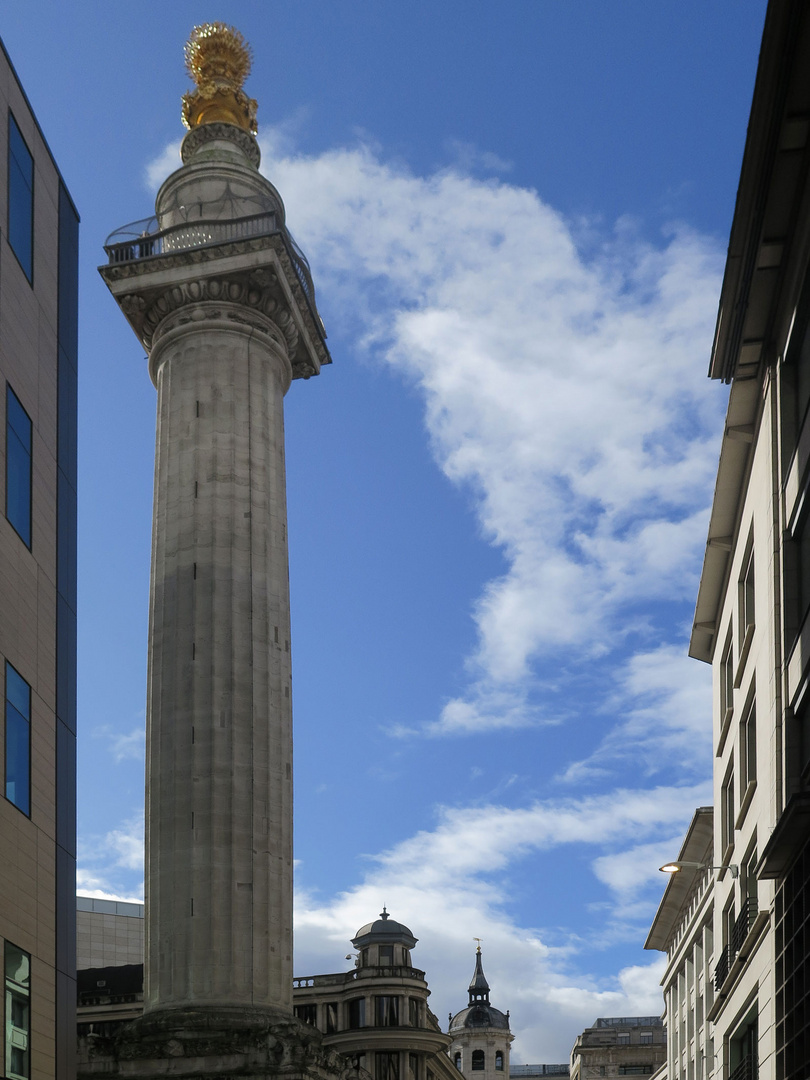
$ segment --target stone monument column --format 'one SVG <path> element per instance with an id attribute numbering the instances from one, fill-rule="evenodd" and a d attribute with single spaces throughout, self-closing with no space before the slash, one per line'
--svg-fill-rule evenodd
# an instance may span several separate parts
<path id="1" fill-rule="evenodd" d="M 183 165 L 165 181 L 157 196 L 155 218 L 117 231 L 105 245 L 111 262 L 100 271 L 148 354 L 150 374 L 157 389 L 157 429 L 150 609 L 147 717 L 145 1029 L 252 1028 L 292 1017 L 292 760 L 290 628 L 284 447 L 283 399 L 293 379 L 315 376 L 329 359 L 308 266 L 287 229 L 281 196 L 260 173 L 254 103 L 241 88 L 250 66 L 250 52 L 238 32 L 217 22 L 195 30 L 186 48 L 187 66 L 198 88 L 184 97 Z"/>

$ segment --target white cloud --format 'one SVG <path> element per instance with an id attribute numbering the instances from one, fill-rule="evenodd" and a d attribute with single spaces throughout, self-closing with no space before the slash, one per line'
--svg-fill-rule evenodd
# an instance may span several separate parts
<path id="1" fill-rule="evenodd" d="M 149 191 L 155 192 L 167 177 L 182 165 L 180 154 L 181 140 L 175 140 L 167 145 L 161 155 L 147 164 L 144 174 L 144 182 Z"/>
<path id="2" fill-rule="evenodd" d="M 657 870 L 705 792 L 704 785 L 691 788 L 661 788 L 645 792 L 621 791 L 584 799 L 538 801 L 523 810 L 500 806 L 440 809 L 436 827 L 420 832 L 374 857 L 362 882 L 327 901 L 300 886 L 296 902 L 296 974 L 303 975 L 343 969 L 350 936 L 386 904 L 393 917 L 407 923 L 421 940 L 413 963 L 425 965 L 432 992 L 431 1004 L 443 1022 L 447 1011 L 462 1009 L 473 962 L 474 936 L 482 936 L 486 969 L 495 1006 L 511 1010 L 513 1031 L 518 1033 L 514 1061 L 566 1061 L 575 1032 L 602 1015 L 656 1014 L 661 1011 L 660 962 L 627 966 L 608 979 L 589 974 L 595 948 L 621 940 L 616 916 L 625 905 L 625 931 L 630 922 L 637 942 L 651 916 L 649 897 L 630 920 L 627 914 L 650 883 L 657 900 L 664 888 Z M 615 895 L 616 905 L 596 921 L 587 938 L 560 928 L 537 929 L 518 926 L 510 913 L 510 884 L 525 856 L 575 846 L 600 851 L 592 867 Z M 538 879 L 538 912 L 542 911 L 543 889 L 567 888 L 551 874 L 548 880 Z M 306 865 L 299 876 L 306 881 Z"/>
<path id="3" fill-rule="evenodd" d="M 485 585 L 474 609 L 479 645 L 470 659 L 469 693 L 447 703 L 428 733 L 463 733 L 538 722 L 531 692 L 542 667 L 565 649 L 598 658 L 623 641 L 631 606 L 635 630 L 644 628 L 637 605 L 654 601 L 683 601 L 693 596 L 714 471 L 722 403 L 704 382 L 721 268 L 721 252 L 684 227 L 675 228 L 654 247 L 626 220 L 586 259 L 577 249 L 574 228 L 530 190 L 445 170 L 423 178 L 387 164 L 372 149 L 362 146 L 309 157 L 269 155 L 263 167 L 287 198 L 289 220 L 312 260 L 319 288 L 338 320 L 349 309 L 358 322 L 349 329 L 368 349 L 418 384 L 424 395 L 428 430 L 437 462 L 449 478 L 472 491 L 482 533 L 507 557 L 507 573 Z"/>
<path id="4" fill-rule="evenodd" d="M 144 846 L 144 815 L 142 809 L 128 820 L 100 836 L 81 834 L 77 862 L 77 891 L 83 894 L 116 899 L 131 898 L 143 900 Z M 133 887 L 133 871 L 136 875 L 137 884 Z"/>
<path id="5" fill-rule="evenodd" d="M 109 725 L 100 726 L 93 731 L 93 736 L 99 738 L 105 738 L 109 741 L 111 753 L 116 763 L 128 760 L 143 760 L 145 752 L 145 730 L 143 719 L 136 727 L 126 733 L 117 731 Z"/>

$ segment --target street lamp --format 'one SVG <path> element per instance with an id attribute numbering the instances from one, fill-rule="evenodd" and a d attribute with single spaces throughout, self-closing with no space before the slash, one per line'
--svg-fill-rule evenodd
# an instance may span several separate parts
<path id="1" fill-rule="evenodd" d="M 668 874 L 674 874 L 685 869 L 700 869 L 723 870 L 729 870 L 733 879 L 739 877 L 739 866 L 735 864 L 730 864 L 719 866 L 713 866 L 706 863 L 686 861 L 673 861 L 664 865 L 659 868 L 660 871 Z"/>

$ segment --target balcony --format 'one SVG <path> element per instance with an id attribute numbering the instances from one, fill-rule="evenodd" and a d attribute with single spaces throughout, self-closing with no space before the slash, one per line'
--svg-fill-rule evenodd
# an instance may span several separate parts
<path id="1" fill-rule="evenodd" d="M 332 987 L 364 979 L 409 979 L 425 982 L 425 971 L 407 966 L 393 966 L 382 967 L 374 966 L 353 969 L 346 972 L 305 977 L 297 977 L 293 979 L 293 989 Z"/>
<path id="2" fill-rule="evenodd" d="M 758 1076 L 758 1061 L 754 1056 L 749 1054 L 741 1060 L 739 1064 L 729 1075 L 729 1080 L 757 1080 Z"/>
<path id="3" fill-rule="evenodd" d="M 735 959 L 741 951 L 748 935 L 756 921 L 758 913 L 758 904 L 755 895 L 747 898 L 743 905 L 739 916 L 735 921 L 731 931 L 729 943 L 723 947 L 715 969 L 714 982 L 716 992 L 720 990 L 727 977 Z"/>
<path id="4" fill-rule="evenodd" d="M 249 208 L 259 212 L 239 217 L 227 217 L 222 214 L 238 207 L 224 206 L 222 200 L 209 204 L 201 203 L 191 207 L 181 207 L 166 214 L 174 223 L 162 229 L 159 220 L 155 215 L 123 226 L 108 236 L 104 248 L 110 265 L 135 262 L 159 256 L 251 238 L 278 235 L 283 238 L 295 273 L 313 312 L 317 316 L 314 288 L 308 261 L 279 217 L 273 203 L 253 197 L 238 200 L 242 209 Z"/>

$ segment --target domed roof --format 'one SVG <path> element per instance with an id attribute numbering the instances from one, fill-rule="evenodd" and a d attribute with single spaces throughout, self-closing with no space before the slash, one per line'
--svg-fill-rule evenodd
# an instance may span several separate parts
<path id="1" fill-rule="evenodd" d="M 450 1018 L 449 1033 L 465 1029 L 499 1028 L 509 1030 L 509 1013 L 504 1014 L 489 1003 L 490 988 L 482 967 L 481 948 L 479 944 L 476 953 L 476 960 L 474 973 L 468 988 L 469 1002 L 467 1007 Z"/>
<path id="2" fill-rule="evenodd" d="M 408 927 L 392 919 L 384 907 L 379 919 L 361 926 L 351 943 L 357 948 L 365 947 L 371 944 L 384 943 L 401 944 L 410 949 L 416 946 L 417 940 L 413 935 Z"/>
<path id="3" fill-rule="evenodd" d="M 462 1029 L 473 1029 L 492 1028 L 509 1030 L 509 1020 L 508 1016 L 486 1002 L 479 1002 L 467 1007 L 453 1017 L 450 1022 L 449 1030 L 451 1034 Z"/>

